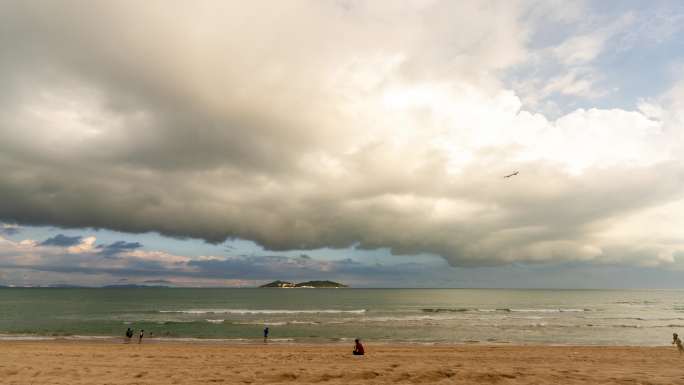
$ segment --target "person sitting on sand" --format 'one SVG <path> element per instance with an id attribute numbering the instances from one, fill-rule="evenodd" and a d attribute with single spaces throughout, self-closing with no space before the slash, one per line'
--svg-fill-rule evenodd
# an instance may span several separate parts
<path id="1" fill-rule="evenodd" d="M 144 331 L 142 328 L 139 335 L 139 339 L 138 343 L 140 344 L 144 336 Z"/>
<path id="2" fill-rule="evenodd" d="M 363 345 L 361 344 L 359 339 L 355 339 L 355 346 L 353 351 L 353 355 L 364 355 L 365 351 Z"/>
<path id="3" fill-rule="evenodd" d="M 684 352 L 684 347 L 682 344 L 682 340 L 679 338 L 677 333 L 673 333 L 673 339 L 672 344 L 676 345 L 678 350 L 680 354 L 683 352 Z"/>

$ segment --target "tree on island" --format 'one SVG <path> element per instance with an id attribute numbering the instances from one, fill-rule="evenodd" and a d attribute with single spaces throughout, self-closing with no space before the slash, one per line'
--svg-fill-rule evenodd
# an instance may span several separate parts
<path id="1" fill-rule="evenodd" d="M 261 288 L 344 288 L 349 286 L 343 284 L 332 281 L 327 280 L 323 281 L 319 280 L 309 281 L 299 283 L 295 283 L 279 280 L 277 280 L 270 283 L 259 286 Z"/>

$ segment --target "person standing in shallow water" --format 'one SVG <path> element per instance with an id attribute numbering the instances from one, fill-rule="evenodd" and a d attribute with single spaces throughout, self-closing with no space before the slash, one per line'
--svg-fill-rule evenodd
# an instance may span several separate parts
<path id="1" fill-rule="evenodd" d="M 265 327 L 263 331 L 264 341 L 265 344 L 267 341 L 269 332 L 269 328 L 267 327 Z"/>
<path id="2" fill-rule="evenodd" d="M 144 331 L 142 328 L 139 335 L 139 339 L 138 343 L 140 344 L 141 343 L 144 336 Z"/>
<path id="3" fill-rule="evenodd" d="M 130 343 L 131 339 L 133 335 L 133 330 L 129 327 L 126 332 L 125 334 L 126 336 L 126 343 Z"/>

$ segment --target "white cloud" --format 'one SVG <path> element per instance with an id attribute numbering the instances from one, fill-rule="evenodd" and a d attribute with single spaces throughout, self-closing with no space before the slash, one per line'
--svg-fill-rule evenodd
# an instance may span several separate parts
<path id="1" fill-rule="evenodd" d="M 515 88 L 521 95 L 526 107 L 545 112 L 558 112 L 558 105 L 549 105 L 551 97 L 570 97 L 576 100 L 588 100 L 604 97 L 617 91 L 616 87 L 608 87 L 602 83 L 607 76 L 606 69 L 599 65 L 599 60 L 602 55 L 614 53 L 622 48 L 616 47 L 617 42 L 625 42 L 625 36 L 634 25 L 642 21 L 632 12 L 625 12 L 615 17 L 589 15 L 582 18 L 571 19 L 574 28 L 571 33 L 565 33 L 560 41 L 536 49 L 530 52 L 526 65 L 531 70 L 522 75 L 518 75 L 514 82 Z M 572 109 L 565 105 L 564 111 L 568 112 Z"/>
<path id="2" fill-rule="evenodd" d="M 594 86 L 596 75 L 595 71 L 583 69 L 572 69 L 566 73 L 554 78 L 549 79 L 538 96 L 544 98 L 554 93 L 577 96 L 587 98 L 593 98 L 601 96 L 606 92 L 597 91 Z"/>
<path id="3" fill-rule="evenodd" d="M 594 60 L 602 52 L 607 36 L 600 34 L 589 34 L 591 35 L 574 36 L 566 40 L 559 45 L 553 48 L 552 51 L 559 61 L 565 65 L 571 65 L 584 64 Z"/>
<path id="4" fill-rule="evenodd" d="M 96 238 L 94 236 L 90 236 L 82 239 L 80 243 L 76 245 L 71 246 L 66 249 L 68 253 L 76 254 L 81 253 L 92 251 L 95 245 Z"/>
<path id="5" fill-rule="evenodd" d="M 26 223 L 76 227 L 99 227 L 131 232 L 157 231 L 172 236 L 203 238 L 216 243 L 232 237 L 253 240 L 272 250 L 312 249 L 324 247 L 390 248 L 395 254 L 435 253 L 456 265 L 487 265 L 524 261 L 610 261 L 638 253 L 641 261 L 670 262 L 666 255 L 680 248 L 656 243 L 645 252 L 627 237 L 619 238 L 615 222 L 639 212 L 678 201 L 683 187 L 679 134 L 669 129 L 680 115 L 676 102 L 664 107 L 662 114 L 620 109 L 581 108 L 553 118 L 524 109 L 519 95 L 501 82 L 501 71 L 525 61 L 531 27 L 523 25 L 525 6 L 504 2 L 488 6 L 476 3 L 420 2 L 407 7 L 394 4 L 305 2 L 252 5 L 207 2 L 196 6 L 150 2 L 101 4 L 85 19 L 79 2 L 20 6 L 7 2 L 0 20 L 10 39 L 0 63 L 0 78 L 6 86 L 0 95 L 0 218 Z M 596 59 L 613 29 L 600 36 L 574 36 L 551 51 L 573 70 L 556 76 L 540 92 L 543 98 L 552 93 L 587 96 L 595 93 L 591 73 L 574 68 Z M 185 262 L 184 257 L 134 250 L 126 255 L 151 263 Z M 86 238 L 68 251 L 81 255 L 97 253 L 93 239 Z M 112 258 L 106 266 L 119 269 L 124 260 Z M 520 169 L 519 177 L 503 180 L 503 174 Z"/>

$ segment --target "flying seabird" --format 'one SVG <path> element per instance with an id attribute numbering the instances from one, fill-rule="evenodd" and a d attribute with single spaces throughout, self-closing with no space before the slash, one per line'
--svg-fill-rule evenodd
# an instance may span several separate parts
<path id="1" fill-rule="evenodd" d="M 509 178 L 513 176 L 515 176 L 519 174 L 519 171 L 516 171 L 508 175 L 506 175 L 502 178 Z"/>

